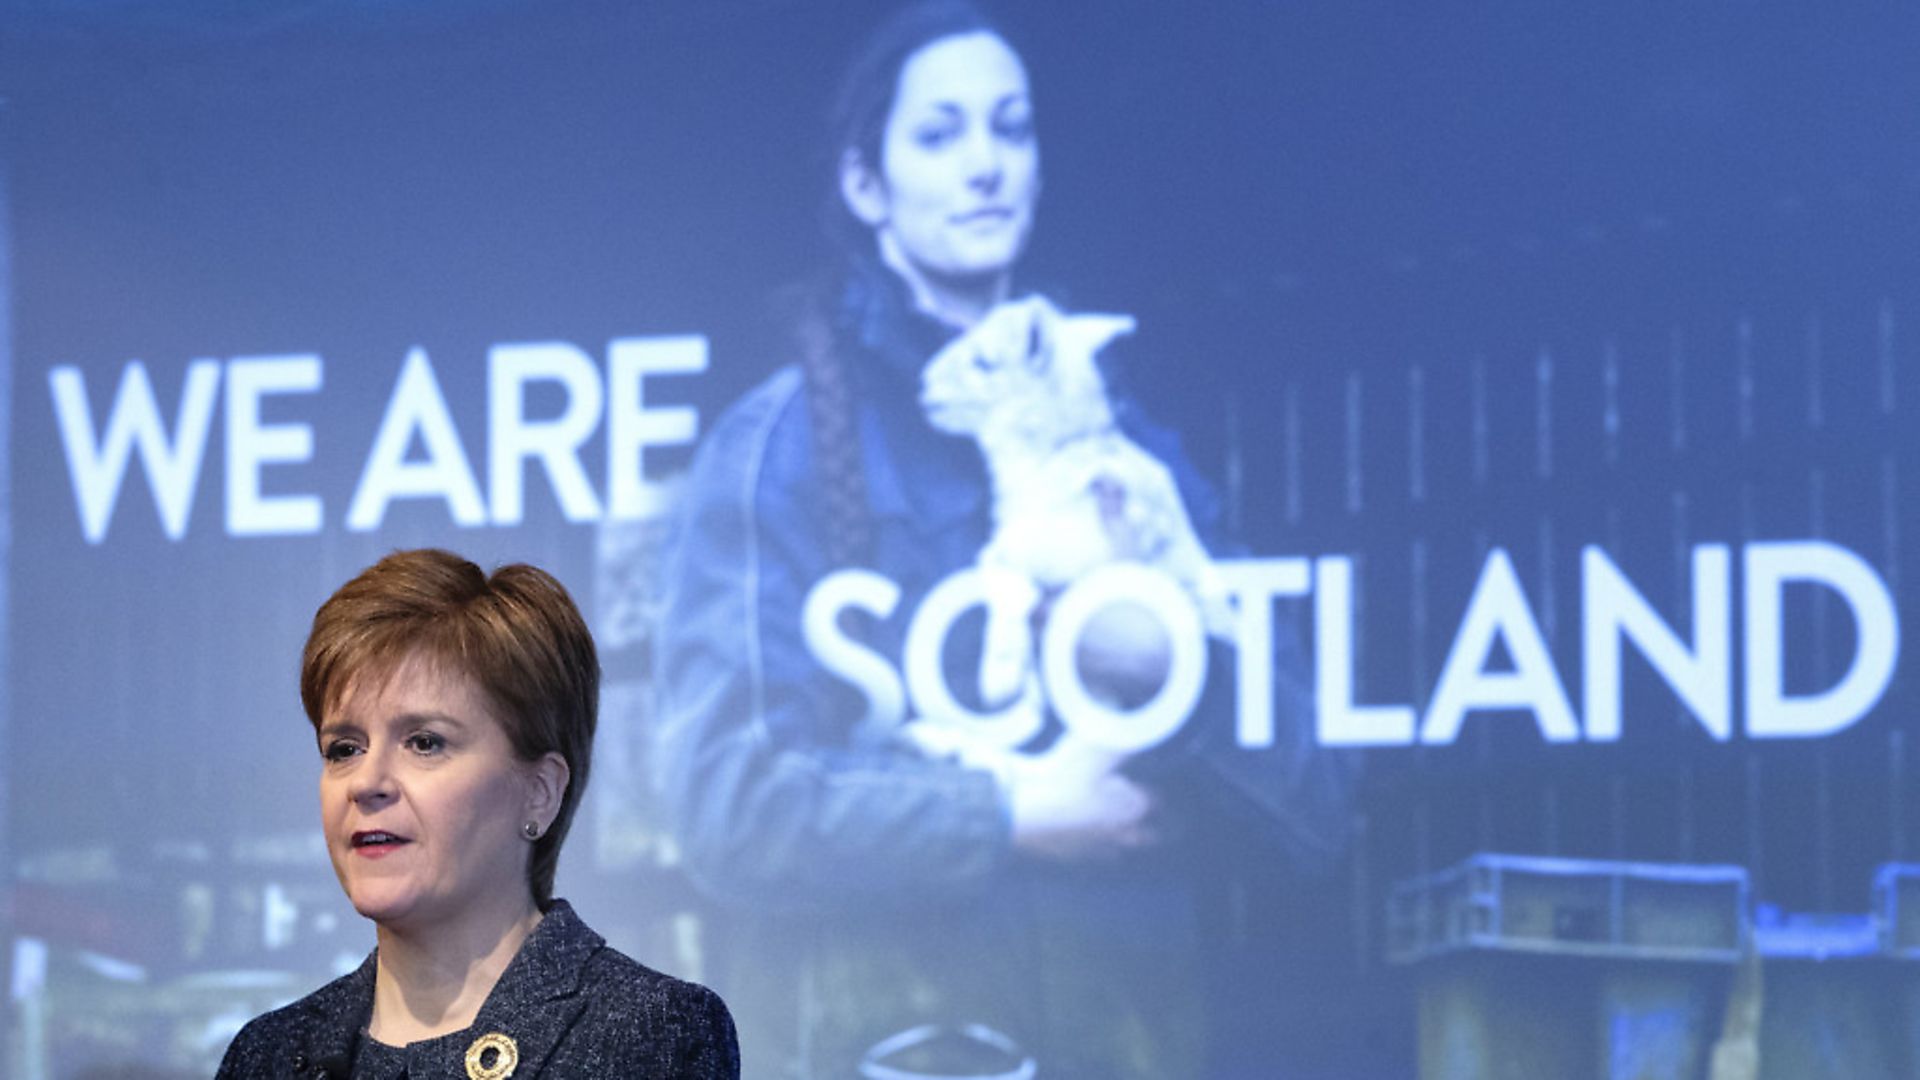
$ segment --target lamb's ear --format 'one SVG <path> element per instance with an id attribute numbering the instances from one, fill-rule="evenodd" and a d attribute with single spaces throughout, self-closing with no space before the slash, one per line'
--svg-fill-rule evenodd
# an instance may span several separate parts
<path id="1" fill-rule="evenodd" d="M 1044 373 L 1051 361 L 1052 353 L 1050 337 L 1058 331 L 1048 325 L 1049 321 L 1043 313 L 1036 308 L 1026 325 L 1026 337 L 1021 346 L 1021 352 L 1025 359 L 1026 367 Z"/>
<path id="2" fill-rule="evenodd" d="M 1059 341 L 1059 333 L 1066 318 L 1043 296 L 1035 294 L 1009 304 L 1003 309 L 1009 319 L 1014 322 L 1022 336 L 1015 344 L 1015 355 L 1021 357 L 1026 368 L 1035 372 L 1045 373 L 1051 365 L 1053 352 Z"/>
<path id="3" fill-rule="evenodd" d="M 1060 331 L 1064 340 L 1071 334 L 1072 347 L 1091 355 L 1096 355 L 1116 338 L 1133 332 L 1138 324 L 1132 315 L 1098 313 L 1094 314 L 1076 314 L 1065 319 Z"/>

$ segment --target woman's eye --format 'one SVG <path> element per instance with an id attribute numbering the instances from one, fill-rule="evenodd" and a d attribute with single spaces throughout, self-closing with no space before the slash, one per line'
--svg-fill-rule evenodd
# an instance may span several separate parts
<path id="1" fill-rule="evenodd" d="M 445 747 L 445 740 L 439 735 L 427 732 L 421 732 L 410 735 L 406 741 L 406 745 L 415 752 L 425 754 L 437 752 Z"/>
<path id="2" fill-rule="evenodd" d="M 945 123 L 925 126 L 916 131 L 915 140 L 921 147 L 931 150 L 938 149 L 956 139 L 959 130 L 956 125 Z"/>
<path id="3" fill-rule="evenodd" d="M 1001 138 L 1011 142 L 1023 143 L 1031 139 L 1034 133 L 1034 120 L 1030 107 L 1020 102 L 1013 102 L 996 112 L 993 118 L 993 127 L 996 134 Z"/>
<path id="4" fill-rule="evenodd" d="M 324 760 L 331 762 L 338 762 L 346 760 L 358 752 L 358 746 L 346 740 L 336 740 L 325 745 L 322 752 Z"/>

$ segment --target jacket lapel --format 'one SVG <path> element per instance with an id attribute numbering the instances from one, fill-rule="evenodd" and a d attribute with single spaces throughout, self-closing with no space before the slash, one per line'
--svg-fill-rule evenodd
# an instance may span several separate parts
<path id="1" fill-rule="evenodd" d="M 587 1003 L 580 989 L 585 964 L 604 944 L 604 939 L 581 923 L 565 900 L 557 900 L 507 968 L 477 1016 L 473 1029 L 477 1035 L 499 1032 L 515 1041 L 519 1062 L 512 1076 L 522 1078 L 538 1075 Z"/>
<path id="2" fill-rule="evenodd" d="M 375 954 L 370 954 L 360 967 L 353 972 L 324 986 L 306 1000 L 307 1023 L 301 1026 L 300 1046 L 293 1051 L 291 1064 L 294 1071 L 304 1076 L 314 1069 L 324 1070 L 327 1076 L 347 1076 L 356 1037 L 371 1015 L 376 965 Z"/>

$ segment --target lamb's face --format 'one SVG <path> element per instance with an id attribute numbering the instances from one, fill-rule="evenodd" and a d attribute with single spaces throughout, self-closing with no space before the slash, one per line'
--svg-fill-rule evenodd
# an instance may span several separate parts
<path id="1" fill-rule="evenodd" d="M 1059 408 L 1078 395 L 1105 395 L 1094 358 L 1112 339 L 1133 329 L 1135 321 L 1128 315 L 1063 315 L 1043 298 L 1035 297 L 999 306 L 977 325 L 934 355 L 923 369 L 921 401 L 931 426 L 951 434 L 977 435 L 997 416 L 1024 415 L 1030 423 Z"/>
<path id="2" fill-rule="evenodd" d="M 936 429 L 952 434 L 976 434 L 996 407 L 1029 397 L 1042 388 L 1049 354 L 1042 337 L 1043 301 L 1035 299 L 999 305 L 979 323 L 935 354 L 923 369 L 921 403 L 929 421 Z"/>

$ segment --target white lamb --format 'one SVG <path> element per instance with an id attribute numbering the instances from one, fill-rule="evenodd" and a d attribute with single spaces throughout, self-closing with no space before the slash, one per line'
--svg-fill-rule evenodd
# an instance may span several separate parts
<path id="1" fill-rule="evenodd" d="M 1045 298 L 1035 296 L 1001 305 L 930 359 L 923 371 L 921 400 L 929 422 L 940 431 L 973 436 L 981 447 L 993 486 L 993 533 L 977 559 L 990 585 L 979 689 L 989 706 L 1014 700 L 1036 681 L 1032 621 L 1036 607 L 1090 570 L 1113 561 L 1131 561 L 1162 571 L 1189 590 L 1211 634 L 1228 634 L 1230 612 L 1223 583 L 1191 526 L 1175 481 L 1162 463 L 1119 431 L 1095 357 L 1105 345 L 1136 326 L 1131 315 L 1063 313 Z"/>

